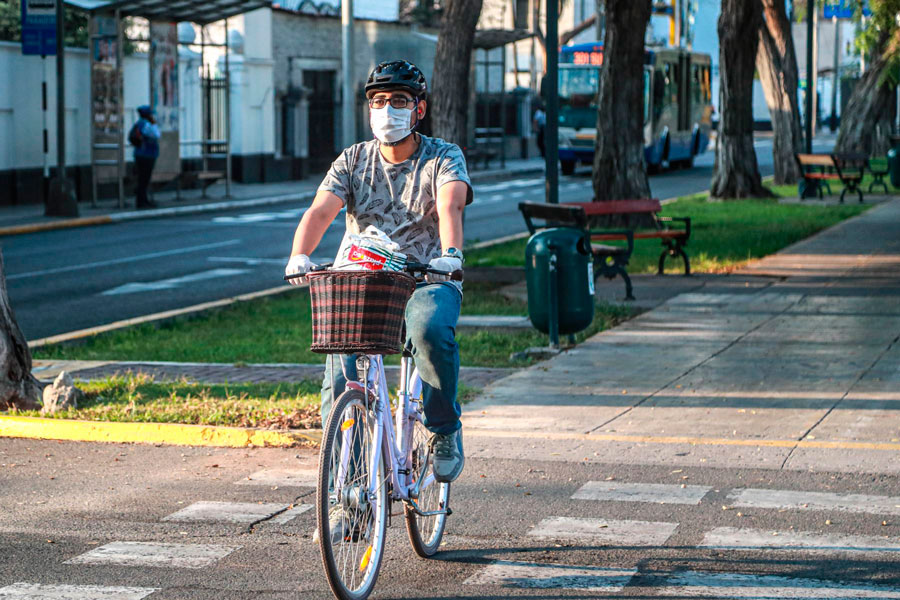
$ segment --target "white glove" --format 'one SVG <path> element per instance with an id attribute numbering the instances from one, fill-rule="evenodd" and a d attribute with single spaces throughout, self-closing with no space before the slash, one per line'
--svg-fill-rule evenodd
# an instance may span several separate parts
<path id="1" fill-rule="evenodd" d="M 289 261 L 285 268 L 285 276 L 303 274 L 308 273 L 314 265 L 308 256 L 304 254 L 298 254 L 290 257 Z M 287 280 L 292 285 L 300 285 L 303 281 L 303 277 L 298 277 Z"/>
<path id="2" fill-rule="evenodd" d="M 462 269 L 463 264 L 461 259 L 457 257 L 444 256 L 432 259 L 429 263 L 429 267 L 435 269 L 450 272 Z M 426 282 L 433 283 L 447 281 L 451 278 L 446 275 L 442 275 L 426 273 Z"/>

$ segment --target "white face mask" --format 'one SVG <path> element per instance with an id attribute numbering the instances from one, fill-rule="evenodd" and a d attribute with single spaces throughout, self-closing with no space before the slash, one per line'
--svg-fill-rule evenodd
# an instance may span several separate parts
<path id="1" fill-rule="evenodd" d="M 410 135 L 412 131 L 411 122 L 412 113 L 414 109 L 398 109 L 393 107 L 388 104 L 384 108 L 378 109 L 370 109 L 370 121 L 371 127 L 376 138 L 383 143 L 390 144 L 398 142 Z"/>

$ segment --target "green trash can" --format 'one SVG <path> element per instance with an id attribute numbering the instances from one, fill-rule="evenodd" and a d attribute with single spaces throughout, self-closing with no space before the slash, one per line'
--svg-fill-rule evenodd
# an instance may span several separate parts
<path id="1" fill-rule="evenodd" d="M 560 227 L 543 230 L 533 235 L 526 246 L 526 279 L 528 296 L 529 318 L 536 329 L 549 335 L 551 346 L 559 346 L 559 334 L 574 334 L 587 328 L 593 320 L 594 302 L 593 273 L 589 239 L 585 231 L 573 228 Z"/>
<path id="2" fill-rule="evenodd" d="M 892 147 L 887 154 L 889 175 L 892 186 L 896 188 L 900 188 L 900 136 L 891 136 Z"/>

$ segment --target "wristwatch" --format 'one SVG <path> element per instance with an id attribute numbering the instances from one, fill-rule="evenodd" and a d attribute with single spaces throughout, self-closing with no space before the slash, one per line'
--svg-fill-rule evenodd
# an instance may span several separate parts
<path id="1" fill-rule="evenodd" d="M 464 265 L 464 257 L 462 252 L 458 249 L 454 247 L 451 247 L 444 251 L 442 256 L 447 257 L 456 258 L 460 260 Z"/>

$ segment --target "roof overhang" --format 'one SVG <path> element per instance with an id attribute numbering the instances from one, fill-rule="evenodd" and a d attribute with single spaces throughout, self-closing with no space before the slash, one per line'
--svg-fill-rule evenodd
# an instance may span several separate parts
<path id="1" fill-rule="evenodd" d="M 95 0 L 65 0 L 66 4 L 92 12 L 102 12 L 121 11 L 122 16 L 142 17 L 157 21 L 179 22 L 186 21 L 204 25 L 261 8 L 271 7 L 273 0 L 117 0 L 113 1 Z"/>

